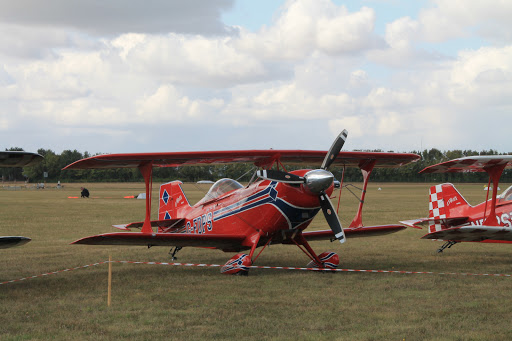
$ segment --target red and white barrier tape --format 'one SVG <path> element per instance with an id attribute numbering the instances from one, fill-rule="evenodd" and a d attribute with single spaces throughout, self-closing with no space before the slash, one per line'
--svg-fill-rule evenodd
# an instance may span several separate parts
<path id="1" fill-rule="evenodd" d="M 317 268 L 289 267 L 256 266 L 255 266 L 249 266 L 249 268 L 258 269 L 296 270 L 309 271 L 338 272 L 353 272 L 376 273 L 416 274 L 447 275 L 474 276 L 501 277 L 512 277 L 510 274 L 490 274 L 468 273 L 440 272 L 412 271 L 386 270 L 375 270 L 353 269 L 339 269 Z M 159 265 L 195 267 L 222 267 L 222 265 L 201 263 L 179 263 L 157 262 L 125 261 L 103 261 L 97 263 L 46 273 L 3 282 L 0 282 L 0 285 L 22 281 L 70 271 L 91 267 L 103 264 L 113 263 L 134 264 Z"/>
<path id="2" fill-rule="evenodd" d="M 50 275 L 52 275 L 60 273 L 72 271 L 74 270 L 86 268 L 95 266 L 108 263 L 108 261 L 102 261 L 104 262 L 99 262 L 97 263 L 80 266 L 74 268 L 70 268 L 47 273 L 39 274 L 41 275 L 36 275 L 8 281 L 0 282 L 0 285 L 28 280 L 31 279 L 38 278 Z"/>
<path id="3" fill-rule="evenodd" d="M 410 274 L 422 274 L 445 275 L 479 276 L 504 277 L 512 277 L 510 274 L 489 274 L 467 273 L 438 272 L 405 271 L 393 270 L 374 270 L 352 269 L 340 269 L 318 268 L 289 267 L 255 266 L 248 266 L 249 268 L 262 269 L 294 270 L 313 271 L 347 272 L 355 272 L 378 273 L 387 273 Z M 214 264 L 205 264 L 183 263 L 150 262 L 128 261 L 112 261 L 112 263 L 142 264 L 157 265 L 183 266 L 196 267 L 222 267 L 222 265 Z"/>

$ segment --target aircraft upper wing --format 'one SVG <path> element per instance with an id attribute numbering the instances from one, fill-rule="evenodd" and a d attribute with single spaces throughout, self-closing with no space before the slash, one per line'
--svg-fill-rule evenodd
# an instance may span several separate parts
<path id="1" fill-rule="evenodd" d="M 36 153 L 27 152 L 21 151 L 0 151 L 0 167 L 26 167 L 35 165 L 43 160 L 43 156 Z"/>
<path id="2" fill-rule="evenodd" d="M 434 165 L 424 168 L 420 173 L 428 174 L 431 173 L 444 173 L 467 172 L 484 172 L 486 168 L 489 168 L 494 166 L 506 164 L 505 168 L 512 168 L 512 155 L 491 155 L 487 156 L 473 156 L 455 159 Z"/>
<path id="3" fill-rule="evenodd" d="M 472 225 L 470 226 L 455 227 L 427 234 L 421 238 L 424 239 L 434 239 L 450 241 L 475 242 L 500 243 L 512 243 L 512 229 L 499 226 Z"/>
<path id="4" fill-rule="evenodd" d="M 230 163 L 252 163 L 259 167 L 269 166 L 278 161 L 284 164 L 303 165 L 320 165 L 325 157 L 327 151 L 285 150 L 271 150 L 212 151 L 195 152 L 136 153 L 132 154 L 109 154 L 94 156 L 77 161 L 65 167 L 64 169 L 120 168 L 134 168 L 149 163 L 159 167 L 175 167 L 191 165 L 225 164 Z M 409 153 L 354 152 L 340 152 L 333 165 L 354 167 L 363 166 L 368 162 L 376 161 L 375 167 L 398 167 L 418 160 L 420 156 Z"/>

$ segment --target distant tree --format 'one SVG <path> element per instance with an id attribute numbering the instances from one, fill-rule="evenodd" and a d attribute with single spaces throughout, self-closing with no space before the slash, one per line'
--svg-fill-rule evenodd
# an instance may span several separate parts
<path id="1" fill-rule="evenodd" d="M 87 158 L 92 155 L 88 152 L 81 153 L 76 150 L 64 150 L 61 154 L 57 154 L 50 149 L 40 149 L 36 151 L 44 157 L 44 161 L 32 167 L 18 168 L 4 168 L 0 171 L 6 180 L 23 180 L 26 176 L 32 181 L 43 181 L 44 172 L 48 173 L 47 180 L 53 182 L 59 181 L 77 182 L 81 181 L 94 182 L 119 181 L 127 182 L 134 181 L 142 181 L 143 179 L 138 169 L 123 168 L 113 169 L 62 170 L 65 166 L 83 158 Z M 508 154 L 512 153 L 500 153 L 494 149 L 480 151 L 466 150 L 453 150 L 443 151 L 433 148 L 428 150 L 410 152 L 422 156 L 419 161 L 397 168 L 374 168 L 370 177 L 372 181 L 384 182 L 388 181 L 425 182 L 487 182 L 487 176 L 485 172 L 470 173 L 418 174 L 422 169 L 428 166 L 456 158 L 477 155 L 489 155 Z M 256 168 L 253 164 L 237 163 L 229 164 L 176 167 L 154 167 L 153 172 L 153 181 L 170 181 L 178 179 L 187 182 L 195 182 L 199 180 L 217 180 L 221 178 L 232 178 L 241 181 L 249 181 Z M 362 176 L 359 169 L 353 167 L 347 168 L 343 171 L 343 167 L 332 167 L 331 171 L 337 179 L 341 180 L 342 175 L 345 182 L 362 182 Z M 303 168 L 308 169 L 315 169 L 319 165 L 300 166 L 286 165 L 286 170 L 290 171 Z M 505 170 L 502 177 L 502 181 L 512 181 L 512 171 Z M 24 150 L 18 147 L 14 147 L 7 150 L 16 151 Z M 381 149 L 366 151 L 382 152 Z"/>

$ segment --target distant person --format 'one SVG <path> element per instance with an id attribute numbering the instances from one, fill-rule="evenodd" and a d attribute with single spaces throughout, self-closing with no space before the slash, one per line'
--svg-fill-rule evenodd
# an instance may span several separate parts
<path id="1" fill-rule="evenodd" d="M 90 195 L 88 190 L 86 188 L 82 187 L 81 188 L 81 196 L 82 198 L 86 197 L 84 198 L 89 198 L 89 194 Z"/>

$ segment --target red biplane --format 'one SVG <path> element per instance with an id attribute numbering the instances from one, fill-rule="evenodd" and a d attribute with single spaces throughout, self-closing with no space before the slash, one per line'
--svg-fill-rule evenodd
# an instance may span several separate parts
<path id="1" fill-rule="evenodd" d="M 0 167 L 23 167 L 35 165 L 43 160 L 43 157 L 39 154 L 21 151 L 0 151 Z M 27 237 L 17 236 L 0 236 L 0 248 L 6 248 L 15 246 L 19 246 L 29 242 L 31 239 Z"/>
<path id="2" fill-rule="evenodd" d="M 487 172 L 489 176 L 486 201 L 472 207 L 456 189 L 452 184 L 448 183 L 432 186 L 429 192 L 429 217 L 400 222 L 412 227 L 429 226 L 429 233 L 421 238 L 447 241 L 437 252 L 441 252 L 459 242 L 508 243 L 512 243 L 512 186 L 505 190 L 501 195 L 497 195 L 499 180 L 505 168 L 512 168 L 512 155 L 495 155 L 491 156 L 473 156 L 451 160 L 425 168 L 420 173 Z M 492 198 L 489 200 L 489 194 L 492 187 Z"/>
<path id="3" fill-rule="evenodd" d="M 308 241 L 326 239 L 345 241 L 345 234 L 350 237 L 370 236 L 399 231 L 405 227 L 401 225 L 362 226 L 362 209 L 369 175 L 374 167 L 396 167 L 419 159 L 419 155 L 398 153 L 340 152 L 348 133 L 344 130 L 336 139 L 328 152 L 322 151 L 280 150 L 220 151 L 202 152 L 180 152 L 145 154 L 118 154 L 95 156 L 68 165 L 65 169 L 109 168 L 118 167 L 137 167 L 144 177 L 146 186 L 146 215 L 144 221 L 115 227 L 125 230 L 132 228 L 141 228 L 141 232 L 120 232 L 103 234 L 80 239 L 74 244 L 114 245 L 173 246 L 172 257 L 184 246 L 206 247 L 231 252 L 250 250 L 248 254 L 237 254 L 226 263 L 220 272 L 230 274 L 245 274 L 264 248 L 271 243 L 295 244 L 311 259 L 310 266 L 321 267 L 336 267 L 339 262 L 338 256 L 331 251 L 316 255 Z M 205 197 L 194 205 L 190 205 L 179 180 L 160 185 L 158 220 L 150 221 L 151 203 L 152 168 L 234 163 L 252 163 L 259 169 L 246 187 L 233 179 L 222 179 L 213 184 Z M 359 167 L 363 174 L 364 186 L 358 211 L 350 226 L 343 230 L 335 210 L 329 198 L 334 189 L 334 176 L 328 170 L 331 165 Z M 321 208 L 331 230 L 304 231 Z M 321 168 L 312 170 L 306 169 L 287 172 L 282 164 L 309 165 L 321 163 Z M 257 247 L 263 247 L 258 256 L 253 255 Z"/>

